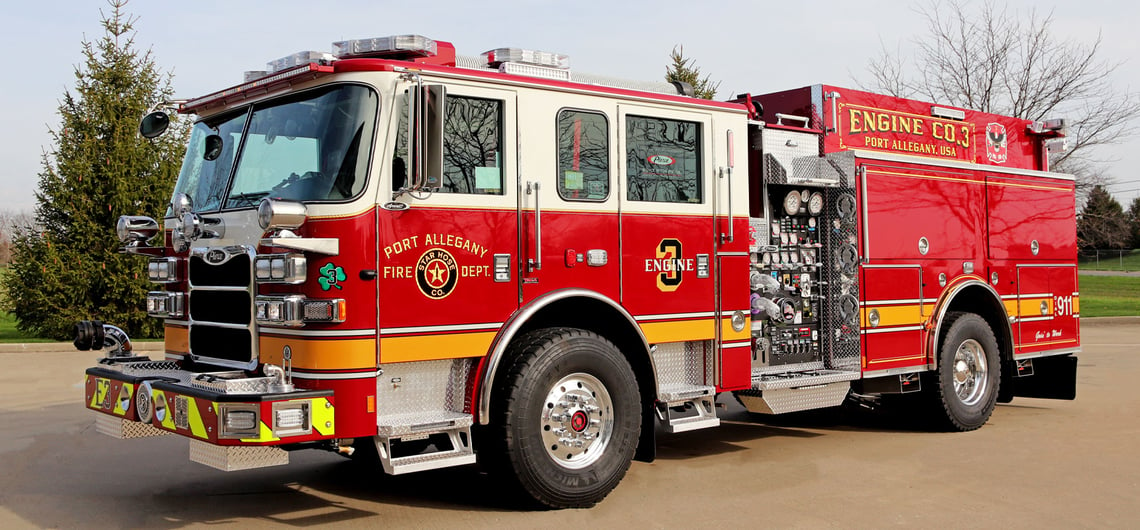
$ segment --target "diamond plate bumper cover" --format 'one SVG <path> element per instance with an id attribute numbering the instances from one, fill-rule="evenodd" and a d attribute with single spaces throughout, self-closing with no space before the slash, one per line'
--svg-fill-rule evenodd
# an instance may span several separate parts
<path id="1" fill-rule="evenodd" d="M 791 412 L 838 406 L 844 401 L 850 388 L 850 381 L 839 381 L 831 383 L 798 388 L 779 388 L 760 391 L 745 391 L 737 394 L 741 401 L 750 412 L 769 414 L 781 414 Z"/>
<path id="2" fill-rule="evenodd" d="M 159 436 L 163 436 L 171 433 L 155 428 L 151 424 L 114 417 L 106 414 L 96 412 L 95 426 L 97 432 L 119 439 L 129 439 Z"/>
<path id="3" fill-rule="evenodd" d="M 189 450 L 189 460 L 224 471 L 233 471 L 289 464 L 288 452 L 277 447 L 269 446 L 219 446 L 197 440 L 191 440 Z"/>

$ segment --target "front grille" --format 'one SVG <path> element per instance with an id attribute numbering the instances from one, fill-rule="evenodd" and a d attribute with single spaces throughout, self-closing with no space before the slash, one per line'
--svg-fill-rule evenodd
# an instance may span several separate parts
<path id="1" fill-rule="evenodd" d="M 249 285 L 251 279 L 250 274 L 251 269 L 249 256 L 245 254 L 234 255 L 227 262 L 217 265 L 211 264 L 204 259 L 204 254 L 192 256 L 189 261 L 189 268 L 191 281 L 197 287 L 213 286 L 234 287 L 243 287 Z"/>
<path id="2" fill-rule="evenodd" d="M 244 291 L 214 291 L 198 289 L 193 292 L 190 308 L 191 318 L 195 321 L 204 321 L 231 324 L 248 325 L 251 320 L 250 309 L 252 305 L 249 293 Z"/>
<path id="3" fill-rule="evenodd" d="M 250 369 L 257 361 L 255 326 L 252 320 L 253 302 L 252 287 L 252 249 L 240 246 L 193 248 L 189 261 L 189 344 L 191 356 L 203 362 L 224 361 L 219 364 Z"/>
<path id="4" fill-rule="evenodd" d="M 253 355 L 251 348 L 252 336 L 250 330 L 242 329 L 223 328 L 202 324 L 195 324 L 190 327 L 190 350 L 196 356 L 244 363 L 249 362 Z"/>

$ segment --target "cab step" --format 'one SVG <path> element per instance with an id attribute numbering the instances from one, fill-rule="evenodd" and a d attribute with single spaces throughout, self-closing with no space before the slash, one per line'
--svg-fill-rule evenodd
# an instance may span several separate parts
<path id="1" fill-rule="evenodd" d="M 753 413 L 778 414 L 837 406 L 843 403 L 850 389 L 850 381 L 859 379 L 859 371 L 847 371 L 820 369 L 777 373 L 753 373 L 752 390 L 737 392 L 737 396 L 746 409 Z"/>
<path id="2" fill-rule="evenodd" d="M 476 459 L 471 440 L 472 415 L 450 411 L 430 411 L 378 417 L 377 448 L 383 468 L 386 473 L 394 475 L 475 463 Z M 437 434 L 445 434 L 451 448 L 437 446 L 435 451 L 405 456 L 393 456 L 392 442 L 423 440 Z"/>
<path id="3" fill-rule="evenodd" d="M 716 417 L 715 396 L 715 387 L 680 383 L 672 385 L 665 385 L 659 390 L 657 412 L 658 418 L 664 425 L 666 432 L 675 433 L 720 426 L 720 419 Z"/>

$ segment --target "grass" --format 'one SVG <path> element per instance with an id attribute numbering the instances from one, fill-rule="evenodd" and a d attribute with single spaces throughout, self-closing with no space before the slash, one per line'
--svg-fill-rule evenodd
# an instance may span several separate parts
<path id="1" fill-rule="evenodd" d="M 1079 259 L 1079 268 L 1083 270 L 1133 271 L 1140 271 L 1140 250 L 1134 250 L 1116 251 L 1104 250 L 1099 252 L 1099 258 L 1095 256 L 1091 257 L 1081 256 Z"/>
<path id="2" fill-rule="evenodd" d="M 50 339 L 45 339 L 32 337 L 23 333 L 16 328 L 16 319 L 14 315 L 5 311 L 0 311 L 0 343 L 15 343 L 56 342 Z M 6 266 L 0 267 L 0 281 L 7 274 L 8 270 Z M 0 290 L 0 299 L 1 301 L 4 293 Z"/>
<path id="3" fill-rule="evenodd" d="M 1080 314 L 1082 318 L 1109 316 L 1135 316 L 1140 315 L 1140 277 L 1128 276 L 1103 276 L 1081 275 L 1079 279 L 1080 303 Z"/>

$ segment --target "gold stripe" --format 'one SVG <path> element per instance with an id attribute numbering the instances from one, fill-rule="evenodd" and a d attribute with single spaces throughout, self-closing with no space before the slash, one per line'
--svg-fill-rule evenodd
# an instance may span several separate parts
<path id="1" fill-rule="evenodd" d="M 1078 342 L 1076 339 L 1066 339 L 1066 340 L 1038 342 L 1027 341 L 1020 344 L 1022 346 L 1037 346 L 1059 344 L 1075 343 Z"/>
<path id="2" fill-rule="evenodd" d="M 344 369 L 373 368 L 377 365 L 376 356 L 376 339 L 318 339 L 299 337 L 278 337 L 260 336 L 259 341 L 261 362 L 278 364 L 282 363 L 282 350 L 286 345 L 291 348 L 292 367 L 302 369 Z"/>
<path id="3" fill-rule="evenodd" d="M 185 354 L 189 352 L 188 335 L 188 328 L 179 326 L 164 325 L 164 340 L 165 350 L 169 352 Z"/>
<path id="4" fill-rule="evenodd" d="M 935 303 L 922 304 L 924 311 L 920 311 L 920 304 L 892 306 L 881 306 L 865 307 L 861 309 L 861 328 L 866 329 L 871 328 L 868 318 L 870 310 L 874 309 L 879 311 L 879 327 L 887 326 L 916 325 L 924 323 L 925 319 L 924 314 L 929 315 L 934 311 Z"/>
<path id="5" fill-rule="evenodd" d="M 1053 314 L 1053 300 L 1051 296 L 1049 297 L 1040 297 L 1018 300 L 1018 316 L 1024 316 L 1028 317 L 1037 316 L 1048 316 Z M 1040 309 L 1040 302 L 1046 301 L 1047 309 L 1043 314 Z"/>
<path id="6" fill-rule="evenodd" d="M 1062 191 L 1069 192 L 1073 191 L 1073 188 L 1049 186 L 1023 184 L 1004 182 L 1000 182 L 988 181 L 988 184 L 999 186 L 1014 187 L 1058 191 Z"/>
<path id="7" fill-rule="evenodd" d="M 925 355 L 919 355 L 917 356 L 911 356 L 892 358 L 880 359 L 876 359 L 868 361 L 868 364 L 878 364 L 890 362 L 895 362 L 911 360 L 925 360 Z"/>
<path id="8" fill-rule="evenodd" d="M 1072 314 L 1080 314 L 1080 309 L 1079 296 L 1073 296 L 1072 301 Z"/>
<path id="9" fill-rule="evenodd" d="M 655 322 L 641 323 L 640 326 L 649 344 L 704 340 L 710 340 L 715 338 L 715 323 L 710 317 L 705 319 L 667 322 Z"/>
<path id="10" fill-rule="evenodd" d="M 724 317 L 722 320 L 721 333 L 722 341 L 727 341 L 749 339 L 751 338 L 751 334 L 750 319 L 745 319 L 745 325 L 740 332 L 736 331 L 732 329 L 731 317 Z"/>
<path id="11" fill-rule="evenodd" d="M 477 357 L 486 355 L 497 332 L 496 331 L 483 332 L 406 336 L 408 337 L 386 337 L 380 339 L 381 359 L 383 363 Z"/>

